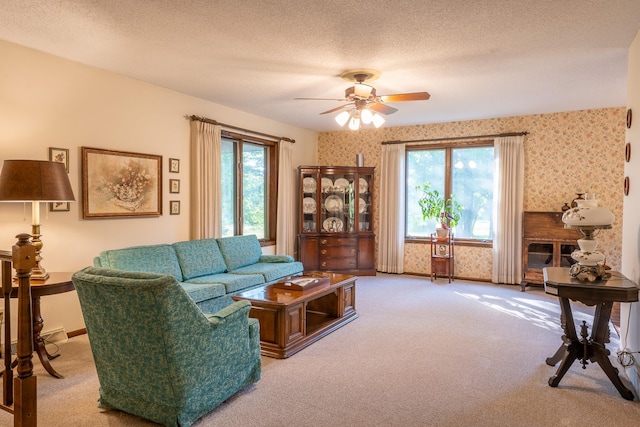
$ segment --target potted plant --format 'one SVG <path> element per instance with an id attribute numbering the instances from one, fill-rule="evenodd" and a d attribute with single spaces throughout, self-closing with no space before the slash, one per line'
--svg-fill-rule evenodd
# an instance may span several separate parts
<path id="1" fill-rule="evenodd" d="M 455 200 L 454 195 L 447 199 L 436 190 L 431 188 L 431 185 L 427 182 L 421 186 L 417 186 L 416 189 L 423 192 L 422 197 L 418 200 L 423 216 L 423 220 L 430 219 L 434 219 L 440 221 L 441 227 L 436 228 L 436 232 L 439 237 L 446 237 L 449 229 L 456 226 L 460 219 L 461 212 L 464 208 Z"/>

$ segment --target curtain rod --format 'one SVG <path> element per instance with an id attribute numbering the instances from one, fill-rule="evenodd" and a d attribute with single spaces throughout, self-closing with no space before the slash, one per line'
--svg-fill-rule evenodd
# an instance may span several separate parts
<path id="1" fill-rule="evenodd" d="M 526 131 L 521 132 L 516 132 L 496 134 L 479 135 L 469 136 L 452 137 L 440 138 L 422 139 L 416 140 L 400 140 L 384 141 L 381 143 L 382 145 L 395 144 L 399 144 L 419 142 L 436 142 L 458 140 L 474 139 L 483 138 L 490 138 L 513 136 L 525 136 L 530 133 Z"/>
<path id="2" fill-rule="evenodd" d="M 272 135 L 234 126 L 218 122 L 218 121 L 204 117 L 193 115 L 187 117 L 192 121 L 199 121 L 216 125 L 219 125 L 228 129 L 232 129 L 238 131 L 251 133 L 257 135 L 274 139 L 287 141 L 295 144 L 295 140 L 287 137 L 283 137 Z"/>

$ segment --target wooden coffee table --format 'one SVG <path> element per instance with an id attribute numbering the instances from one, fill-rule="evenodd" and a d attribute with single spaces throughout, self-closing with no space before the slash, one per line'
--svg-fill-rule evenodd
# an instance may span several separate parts
<path id="1" fill-rule="evenodd" d="M 329 285 L 306 292 L 277 288 L 273 284 L 243 292 L 232 297 L 236 300 L 249 300 L 252 305 L 249 316 L 260 320 L 261 355 L 277 358 L 286 358 L 294 354 L 347 323 L 357 318 L 355 302 L 357 276 L 328 273 L 304 272 L 303 277 L 329 277 Z"/>

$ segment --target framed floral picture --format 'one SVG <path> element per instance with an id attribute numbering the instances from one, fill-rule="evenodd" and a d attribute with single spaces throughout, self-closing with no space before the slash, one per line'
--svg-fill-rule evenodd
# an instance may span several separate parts
<path id="1" fill-rule="evenodd" d="M 162 156 L 98 149 L 94 148 L 82 147 L 82 174 L 83 218 L 101 218 L 158 216 L 162 214 Z"/>
<path id="2" fill-rule="evenodd" d="M 56 202 L 50 202 L 49 204 L 49 208 L 50 212 L 61 212 L 70 211 L 70 202 L 62 202 L 58 201 Z"/>
<path id="3" fill-rule="evenodd" d="M 61 148 L 49 147 L 49 161 L 53 161 L 58 162 L 65 164 L 65 168 L 68 173 L 69 171 L 69 150 Z"/>
<path id="4" fill-rule="evenodd" d="M 179 215 L 180 213 L 180 201 L 170 201 L 170 215 Z"/>
<path id="5" fill-rule="evenodd" d="M 174 173 L 179 173 L 180 169 L 180 160 L 175 158 L 170 158 L 169 161 L 169 172 Z"/>
<path id="6" fill-rule="evenodd" d="M 180 193 L 180 180 L 176 179 L 170 179 L 169 182 L 170 186 L 169 191 L 171 193 L 176 193 L 174 194 Z"/>

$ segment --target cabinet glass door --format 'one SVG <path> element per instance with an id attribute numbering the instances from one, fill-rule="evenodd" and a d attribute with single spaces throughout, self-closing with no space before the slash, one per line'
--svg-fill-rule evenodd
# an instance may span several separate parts
<path id="1" fill-rule="evenodd" d="M 302 193 L 303 191 L 302 206 L 303 219 L 302 226 L 302 233 L 308 233 L 317 232 L 318 222 L 318 202 L 319 184 L 317 181 L 317 174 L 307 173 L 302 174 Z"/>
<path id="2" fill-rule="evenodd" d="M 577 245 L 571 244 L 560 244 L 560 267 L 569 267 L 577 262 L 571 257 L 572 253 L 579 248 Z"/>
<path id="3" fill-rule="evenodd" d="M 321 187 L 321 224 L 319 224 L 321 231 L 330 233 L 351 232 L 355 231 L 355 211 L 354 194 L 355 190 L 354 185 L 354 174 L 334 174 L 322 174 L 320 183 Z"/>
<path id="4" fill-rule="evenodd" d="M 356 200 L 356 207 L 358 214 L 358 231 L 372 231 L 372 190 L 370 186 L 373 182 L 373 177 L 369 174 L 360 174 L 357 184 L 357 188 L 358 196 Z"/>
<path id="5" fill-rule="evenodd" d="M 527 250 L 527 268 L 536 268 L 540 269 L 553 266 L 553 243 L 529 243 Z"/>

